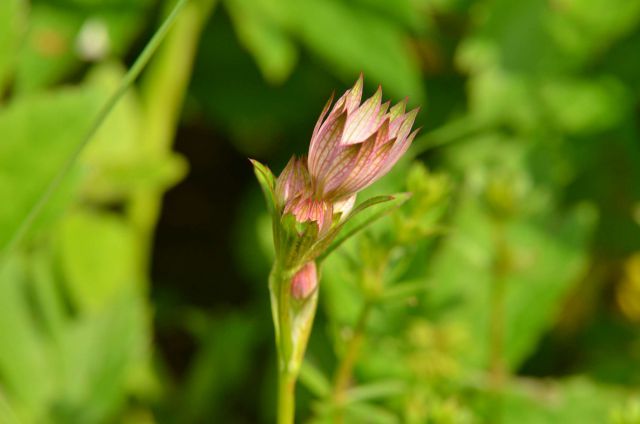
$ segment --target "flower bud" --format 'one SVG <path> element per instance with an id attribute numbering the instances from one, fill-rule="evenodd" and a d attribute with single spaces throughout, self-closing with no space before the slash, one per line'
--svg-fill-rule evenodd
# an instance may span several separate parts
<path id="1" fill-rule="evenodd" d="M 315 262 L 312 261 L 305 264 L 293 277 L 291 287 L 291 293 L 293 298 L 297 300 L 302 300 L 307 298 L 317 287 L 317 271 Z"/>

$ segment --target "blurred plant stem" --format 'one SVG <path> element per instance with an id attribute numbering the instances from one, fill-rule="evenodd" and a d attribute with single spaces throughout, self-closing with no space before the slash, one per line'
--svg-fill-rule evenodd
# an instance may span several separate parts
<path id="1" fill-rule="evenodd" d="M 496 396 L 496 406 L 492 418 L 497 423 L 502 422 L 502 394 L 508 378 L 508 374 L 504 354 L 506 308 L 507 276 L 510 270 L 509 250 L 507 244 L 505 234 L 505 223 L 501 218 L 496 218 L 493 225 L 495 252 L 495 257 L 492 271 L 493 277 L 490 303 L 490 337 L 489 344 L 490 350 L 489 369 L 490 387 Z"/>
<path id="2" fill-rule="evenodd" d="M 352 379 L 355 366 L 360 355 L 365 340 L 367 324 L 373 308 L 379 299 L 383 291 L 383 276 L 388 264 L 391 247 L 386 247 L 375 255 L 375 260 L 371 261 L 371 265 L 363 270 L 362 283 L 365 299 L 361 309 L 352 333 L 348 341 L 343 355 L 336 370 L 333 389 L 333 400 L 336 405 L 334 419 L 335 424 L 344 422 L 343 413 L 347 393 Z"/>
<path id="3" fill-rule="evenodd" d="M 143 132 L 144 136 L 139 141 L 145 148 L 149 157 L 160 160 L 170 153 L 173 141 L 180 116 L 185 95 L 191 76 L 194 61 L 201 34 L 216 4 L 216 0 L 191 0 L 184 8 L 168 35 L 166 40 L 146 72 L 141 83 L 141 100 L 145 116 Z M 138 249 L 141 276 L 147 276 L 155 226 L 158 221 L 164 188 L 160 187 L 154 190 L 144 189 L 135 194 L 127 206 L 128 215 L 139 234 L 140 245 Z M 169 1 L 165 6 L 170 7 L 174 2 Z"/>
<path id="4" fill-rule="evenodd" d="M 449 122 L 417 138 L 406 156 L 412 160 L 428 151 L 437 147 L 441 147 L 459 140 L 475 135 L 491 128 L 491 125 L 470 115 Z"/>
<path id="5" fill-rule="evenodd" d="M 346 393 L 352 378 L 354 368 L 364 342 L 366 326 L 371 310 L 373 306 L 373 302 L 367 300 L 363 306 L 352 334 L 347 345 L 344 356 L 342 358 L 335 374 L 333 398 L 338 412 L 335 417 L 335 423 L 343 422 L 342 411 L 342 406 L 345 402 Z"/>
<path id="6" fill-rule="evenodd" d="M 295 412 L 295 386 L 303 360 L 316 311 L 318 293 L 316 289 L 307 299 L 297 300 L 292 297 L 292 279 L 296 269 L 285 269 L 276 259 L 269 278 L 269 285 L 278 359 L 278 379 L 277 424 L 294 424 Z"/>

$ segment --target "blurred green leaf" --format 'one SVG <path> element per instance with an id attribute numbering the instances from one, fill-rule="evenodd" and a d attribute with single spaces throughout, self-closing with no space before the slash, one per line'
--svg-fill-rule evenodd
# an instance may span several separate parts
<path id="1" fill-rule="evenodd" d="M 359 204 L 351 210 L 342 222 L 341 222 L 331 230 L 340 235 L 325 249 L 317 260 L 321 262 L 332 252 L 348 240 L 367 227 L 388 214 L 400 206 L 410 198 L 410 193 L 397 193 L 393 195 L 384 195 L 371 197 Z M 384 206 L 375 209 L 375 211 L 363 217 L 358 216 L 370 208 L 380 204 L 384 204 Z"/>
<path id="2" fill-rule="evenodd" d="M 132 372 L 147 359 L 148 349 L 148 318 L 143 304 L 136 290 L 129 289 L 121 290 L 115 298 L 99 312 L 83 316 L 68 328 L 58 346 L 57 370 L 61 373 L 62 380 L 58 390 L 58 400 L 54 409 L 57 422 L 104 422 L 124 405 Z M 90 287 L 90 279 L 84 282 Z"/>
<path id="3" fill-rule="evenodd" d="M 593 209 L 583 206 L 562 217 L 549 217 L 538 219 L 519 219 L 508 226 L 506 238 L 511 254 L 512 269 L 506 277 L 505 357 L 512 368 L 517 367 L 534 348 L 560 311 L 563 299 L 577 281 L 586 264 L 586 243 L 595 221 Z M 433 283 L 429 292 L 429 304 L 443 313 L 443 318 L 449 321 L 464 323 L 473 339 L 475 348 L 465 352 L 465 357 L 477 366 L 483 367 L 488 364 L 489 340 L 490 295 L 496 276 L 493 271 L 496 249 L 494 242 L 493 225 L 478 201 L 467 194 L 460 204 L 453 222 L 457 230 L 444 244 L 433 260 L 431 279 Z"/>
<path id="4" fill-rule="evenodd" d="M 233 413 L 224 407 L 229 389 L 238 386 L 246 378 L 251 366 L 251 354 L 258 337 L 256 323 L 245 316 L 237 314 L 220 319 L 212 320 L 207 317 L 201 324 L 207 325 L 197 332 L 201 347 L 188 373 L 186 383 L 179 397 L 179 402 L 177 422 L 196 422 L 207 421 L 207 417 L 213 417 L 221 423 L 233 418 Z"/>
<path id="5" fill-rule="evenodd" d="M 133 194 L 145 191 L 163 189 L 176 183 L 187 173 L 188 165 L 183 157 L 175 153 L 149 154 L 146 144 L 141 142 L 143 122 L 145 117 L 136 91 L 132 89 L 127 92 L 110 113 L 82 155 L 81 160 L 86 171 L 83 176 L 82 193 L 83 197 L 101 203 L 114 203 L 122 201 Z M 125 69 L 118 63 L 108 62 L 94 68 L 87 78 L 87 83 L 107 96 L 116 90 L 125 74 Z"/>
<path id="6" fill-rule="evenodd" d="M 406 299 L 420 294 L 428 289 L 429 287 L 424 280 L 415 280 L 411 281 L 402 281 L 391 285 L 385 288 L 383 293 L 381 294 L 380 301 L 388 303 L 406 300 Z"/>
<path id="7" fill-rule="evenodd" d="M 0 3 L 0 94 L 4 90 L 7 80 L 12 74 L 18 52 L 26 27 L 26 1 L 22 0 L 7 0 Z"/>
<path id="8" fill-rule="evenodd" d="M 263 192 L 268 209 L 270 213 L 274 214 L 277 208 L 276 187 L 276 178 L 268 167 L 255 160 L 251 159 L 250 160 L 254 168 L 254 172 Z"/>
<path id="9" fill-rule="evenodd" d="M 305 386 L 316 396 L 321 398 L 329 395 L 331 391 L 331 384 L 329 380 L 318 367 L 308 360 L 305 360 L 301 366 L 299 380 Z"/>
<path id="10" fill-rule="evenodd" d="M 270 1 L 240 0 L 226 0 L 226 5 L 234 22 L 234 26 L 240 40 L 254 57 L 264 76 L 270 83 L 281 83 L 289 77 L 297 60 L 297 49 L 290 37 L 279 24 L 270 18 L 267 8 L 276 2 Z"/>
<path id="11" fill-rule="evenodd" d="M 15 257 L 5 258 L 3 265 L 0 269 L 0 332 L 3 341 L 0 345 L 0 375 L 2 375 L 2 385 L 8 400 L 18 415 L 30 421 L 38 421 L 45 418 L 47 404 L 55 393 L 55 379 L 56 371 L 48 361 L 52 351 L 43 341 L 33 319 L 25 291 L 26 275 L 24 258 Z"/>
<path id="12" fill-rule="evenodd" d="M 79 141 L 96 115 L 101 99 L 96 92 L 86 88 L 58 90 L 54 92 L 22 97 L 0 111 L 0 130 L 3 140 L 0 144 L 0 162 L 4 164 L 0 176 L 0 199 L 11 199 L 12 207 L 0 209 L 0 251 L 3 250 L 23 219 L 76 147 Z M 71 175 L 65 182 L 63 189 L 58 191 L 47 205 L 38 223 L 42 224 L 61 212 L 64 204 L 70 201 L 75 179 Z"/>
<path id="13" fill-rule="evenodd" d="M 305 2 L 297 2 L 292 12 L 292 29 L 311 50 L 325 60 L 340 75 L 355 75 L 359 72 L 364 72 L 369 82 L 380 83 L 395 97 L 410 96 L 412 102 L 423 104 L 425 96 L 417 61 L 402 30 L 394 23 L 347 3 L 334 0 L 310 0 Z"/>
<path id="14" fill-rule="evenodd" d="M 396 396 L 404 393 L 408 389 L 405 383 L 401 381 L 382 381 L 353 387 L 346 391 L 346 398 L 348 402 L 354 402 L 354 403 Z"/>
<path id="15" fill-rule="evenodd" d="M 65 274 L 65 282 L 75 305 L 83 311 L 92 311 L 99 310 L 112 303 L 115 296 L 128 286 L 134 284 L 136 275 L 136 257 L 134 231 L 116 216 L 108 213 L 84 212 L 78 211 L 68 214 L 61 223 L 60 238 L 60 251 L 62 268 Z"/>
<path id="16" fill-rule="evenodd" d="M 612 127 L 620 123 L 622 119 L 629 115 L 632 108 L 632 100 L 627 94 L 624 87 L 617 80 L 610 78 L 593 78 L 587 79 L 566 79 L 552 80 L 542 85 L 541 94 L 544 103 L 548 108 L 548 116 L 558 125 L 569 133 L 591 133 Z"/>
<path id="17" fill-rule="evenodd" d="M 533 381 L 523 381 L 512 384 L 503 399 L 495 402 L 502 402 L 504 423 L 535 424 L 544 422 L 598 424 L 608 422 L 613 406 L 624 398 L 622 392 L 606 386 L 599 386 L 583 378 L 575 378 L 555 383 L 548 383 Z"/>
<path id="18" fill-rule="evenodd" d="M 354 403 L 346 406 L 346 416 L 348 417 L 347 422 L 364 422 L 374 424 L 397 424 L 401 422 L 398 417 L 388 410 L 382 407 L 376 405 L 365 403 Z"/>
<path id="19" fill-rule="evenodd" d="M 21 53 L 16 76 L 17 91 L 33 91 L 57 81 L 71 71 L 79 68 L 83 62 L 97 60 L 114 54 L 120 55 L 127 51 L 128 45 L 140 29 L 141 20 L 150 5 L 150 0 L 138 0 L 123 2 L 118 0 L 90 1 L 63 0 L 56 2 L 36 1 L 32 3 L 29 17 L 30 27 L 25 46 Z"/>

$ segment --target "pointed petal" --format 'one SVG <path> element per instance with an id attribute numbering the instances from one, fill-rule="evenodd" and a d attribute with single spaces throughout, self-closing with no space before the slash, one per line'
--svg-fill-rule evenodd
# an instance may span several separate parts
<path id="1" fill-rule="evenodd" d="M 366 167 L 359 173 L 349 177 L 347 183 L 341 188 L 343 192 L 352 193 L 356 193 L 369 186 L 382 176 L 385 174 L 380 171 L 386 162 L 392 147 L 391 143 L 386 143 L 373 151 L 373 153 L 369 156 Z"/>
<path id="2" fill-rule="evenodd" d="M 390 104 L 390 101 L 388 101 L 382 104 L 378 113 L 381 118 L 384 118 L 384 116 L 389 108 Z"/>
<path id="3" fill-rule="evenodd" d="M 317 189 L 317 193 L 322 195 L 325 199 L 331 197 L 330 193 L 340 186 L 351 173 L 355 164 L 359 149 L 359 146 L 341 146 L 339 151 L 330 163 L 330 166 L 323 169 L 319 179 L 320 185 Z"/>
<path id="4" fill-rule="evenodd" d="M 312 144 L 316 137 L 318 132 L 327 113 L 331 105 L 334 98 L 335 93 L 332 93 L 328 101 L 325 105 L 315 126 L 312 135 Z"/>
<path id="5" fill-rule="evenodd" d="M 362 95 L 363 91 L 363 75 L 364 74 L 360 73 L 359 77 L 354 85 L 348 92 L 346 100 L 346 105 L 347 111 L 351 113 L 354 110 L 360 105 Z"/>
<path id="6" fill-rule="evenodd" d="M 298 159 L 294 156 L 290 160 L 276 181 L 276 195 L 280 206 L 284 205 L 291 199 L 298 196 L 307 191 L 310 185 L 310 178 L 306 166 L 306 161 L 304 157 Z"/>
<path id="7" fill-rule="evenodd" d="M 406 138 L 409 134 L 414 123 L 417 115 L 419 111 L 419 108 L 416 108 L 405 114 L 403 122 L 401 123 L 397 133 L 397 138 L 400 139 Z"/>
<path id="8" fill-rule="evenodd" d="M 342 144 L 347 145 L 360 143 L 370 137 L 373 133 L 377 131 L 382 123 L 383 118 L 379 114 L 381 107 L 382 92 L 380 86 L 375 94 L 367 100 L 356 110 L 351 114 L 348 117 Z"/>
<path id="9" fill-rule="evenodd" d="M 330 166 L 332 161 L 336 154 L 344 130 L 346 119 L 346 112 L 333 117 L 330 116 L 322 126 L 317 135 L 317 139 L 314 144 L 310 146 L 308 161 L 308 168 L 312 177 L 316 180 L 322 175 L 324 170 Z"/>
<path id="10" fill-rule="evenodd" d="M 379 172 L 380 176 L 381 176 L 387 173 L 407 151 L 418 132 L 420 131 L 420 127 L 412 132 L 409 136 L 403 139 L 398 139 L 391 150 L 385 162 L 381 168 Z"/>
<path id="11" fill-rule="evenodd" d="M 354 207 L 357 195 L 353 194 L 348 197 L 338 201 L 334 202 L 333 205 L 334 213 L 341 213 L 340 221 L 344 220 L 348 215 L 353 208 Z"/>
<path id="12" fill-rule="evenodd" d="M 331 197 L 340 198 L 354 194 L 365 186 L 373 176 L 377 174 L 379 170 L 384 164 L 386 160 L 386 155 L 392 147 L 392 143 L 387 143 L 388 127 L 390 122 L 386 118 L 379 132 L 373 135 L 367 140 L 359 145 L 359 151 L 349 174 L 342 182 L 330 195 Z"/>
<path id="13" fill-rule="evenodd" d="M 407 99 L 404 99 L 404 100 L 400 102 L 393 106 L 389 112 L 389 117 L 391 121 L 404 114 L 406 107 L 407 103 Z"/>

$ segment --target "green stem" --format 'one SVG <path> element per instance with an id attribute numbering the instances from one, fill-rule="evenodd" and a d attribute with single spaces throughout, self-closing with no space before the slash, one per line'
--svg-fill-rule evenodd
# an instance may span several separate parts
<path id="1" fill-rule="evenodd" d="M 305 300 L 299 301 L 292 298 L 291 293 L 292 278 L 295 273 L 296 269 L 285 269 L 276 261 L 272 269 L 269 279 L 269 285 L 278 359 L 278 399 L 277 404 L 278 424 L 293 424 L 295 416 L 295 387 L 310 335 L 317 306 L 317 290 Z"/>
<path id="2" fill-rule="evenodd" d="M 277 424 L 293 424 L 295 416 L 295 387 L 297 376 L 291 374 L 285 371 L 280 370 L 278 377 L 278 413 Z"/>
<path id="3" fill-rule="evenodd" d="M 417 138 L 413 143 L 412 147 L 406 155 L 406 156 L 412 160 L 418 156 L 432 149 L 449 144 L 486 130 L 491 127 L 488 124 L 472 117 L 466 117 L 452 121 Z"/>
<path id="4" fill-rule="evenodd" d="M 494 223 L 494 233 L 496 254 L 492 273 L 494 278 L 491 290 L 490 335 L 489 345 L 490 349 L 490 358 L 489 368 L 490 386 L 496 396 L 495 405 L 492 416 L 494 422 L 499 423 L 503 421 L 503 392 L 508 376 L 508 371 L 504 354 L 507 283 L 507 277 L 510 270 L 510 260 L 508 247 L 505 235 L 505 222 L 497 218 Z"/>

